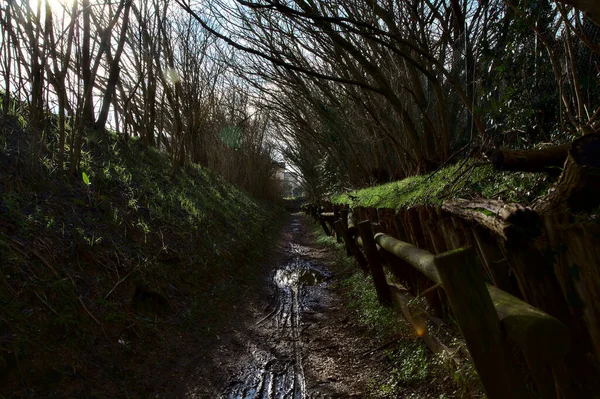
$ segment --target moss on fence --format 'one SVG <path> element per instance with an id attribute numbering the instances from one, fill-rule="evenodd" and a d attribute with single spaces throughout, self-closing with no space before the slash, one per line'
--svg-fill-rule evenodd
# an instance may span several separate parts
<path id="1" fill-rule="evenodd" d="M 420 205 L 427 205 L 440 206 L 444 200 L 459 198 L 476 198 L 497 199 L 510 202 L 516 202 L 528 204 L 538 197 L 545 194 L 550 186 L 557 176 L 542 173 L 498 172 L 491 165 L 472 162 L 468 162 L 449 166 L 428 174 L 411 177 L 398 181 L 344 193 L 338 193 L 331 196 L 332 203 L 379 208 L 392 208 L 396 209 Z"/>

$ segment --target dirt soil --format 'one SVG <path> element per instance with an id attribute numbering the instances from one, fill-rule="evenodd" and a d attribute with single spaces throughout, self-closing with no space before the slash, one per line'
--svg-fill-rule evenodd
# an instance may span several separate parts
<path id="1" fill-rule="evenodd" d="M 342 289 L 337 283 L 344 277 L 343 272 L 336 272 L 332 250 L 317 248 L 306 217 L 295 215 L 286 226 L 274 256 L 261 268 L 264 275 L 264 286 L 249 294 L 244 302 L 237 305 L 238 312 L 224 331 L 219 334 L 214 344 L 207 343 L 207 347 L 198 349 L 198 353 L 173 369 L 171 388 L 163 385 L 159 391 L 169 391 L 177 397 L 242 399 L 259 398 L 370 398 L 373 384 L 380 384 L 391 374 L 390 366 L 381 350 L 366 353 L 381 346 L 358 321 L 358 315 L 348 308 Z M 440 393 L 431 391 L 431 384 L 422 384 L 430 387 L 414 387 L 409 390 L 421 397 L 438 397 Z M 392 397 L 410 397 L 396 392 Z"/>

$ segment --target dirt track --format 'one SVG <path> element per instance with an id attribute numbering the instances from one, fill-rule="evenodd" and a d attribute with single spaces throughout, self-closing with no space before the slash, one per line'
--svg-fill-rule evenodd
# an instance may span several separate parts
<path id="1" fill-rule="evenodd" d="M 371 345 L 366 338 L 361 340 L 359 331 L 349 325 L 349 317 L 344 311 L 342 300 L 332 287 L 337 277 L 330 268 L 331 259 L 322 250 L 315 248 L 302 216 L 295 216 L 284 233 L 277 258 L 270 275 L 270 301 L 247 327 L 248 331 L 241 329 L 235 333 L 237 340 L 247 338 L 236 371 L 221 396 L 228 399 L 273 398 L 293 398 L 366 397 L 365 389 L 368 381 L 360 377 L 367 375 L 364 362 L 358 362 L 358 353 L 364 351 L 365 346 Z"/>
<path id="2" fill-rule="evenodd" d="M 177 397 L 193 398 L 260 399 L 392 398 L 405 398 L 455 397 L 449 390 L 447 378 L 434 373 L 417 384 L 396 387 L 393 393 L 373 395 L 373 390 L 388 381 L 393 367 L 382 350 L 372 350 L 383 345 L 358 320 L 358 313 L 348 308 L 345 292 L 338 284 L 348 271 L 341 271 L 335 266 L 333 250 L 317 248 L 307 218 L 296 214 L 285 228 L 277 249 L 269 262 L 259 268 L 264 274 L 263 285 L 248 293 L 247 301 L 236 306 L 239 311 L 225 331 L 217 337 L 217 342 L 200 350 L 183 364 L 184 368 L 175 373 L 180 381 Z"/>
<path id="3" fill-rule="evenodd" d="M 362 355 L 366 350 L 380 345 L 368 337 L 364 328 L 356 322 L 356 314 L 348 309 L 340 289 L 336 284 L 343 276 L 335 272 L 332 252 L 316 247 L 307 219 L 296 214 L 286 226 L 277 248 L 270 261 L 258 268 L 264 273 L 264 285 L 249 293 L 246 302 L 236 305 L 239 311 L 228 327 L 210 347 L 198 348 L 197 354 L 191 349 L 189 359 L 183 359 L 173 374 L 178 383 L 176 397 L 240 399 L 285 398 L 369 398 L 369 385 L 386 377 L 384 354 Z"/>

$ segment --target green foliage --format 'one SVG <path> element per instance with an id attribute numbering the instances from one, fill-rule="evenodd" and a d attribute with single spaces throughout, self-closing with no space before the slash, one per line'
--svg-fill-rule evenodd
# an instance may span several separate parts
<path id="1" fill-rule="evenodd" d="M 335 248 L 338 244 L 335 238 L 331 236 L 327 236 L 323 234 L 324 235 L 319 235 L 317 238 L 317 245 L 325 247 L 331 247 Z"/>
<path id="2" fill-rule="evenodd" d="M 132 349 L 141 357 L 161 343 L 157 331 L 170 331 L 169 336 L 188 334 L 188 339 L 196 339 L 200 330 L 206 338 L 213 336 L 252 283 L 256 284 L 256 268 L 278 229 L 283 212 L 272 205 L 258 200 L 201 167 L 191 166 L 174 174 L 170 158 L 156 150 L 143 148 L 139 141 L 126 141 L 109 132 L 105 135 L 93 135 L 85 142 L 81 180 L 72 180 L 48 165 L 41 165 L 34 170 L 21 167 L 29 157 L 25 151 L 17 159 L 10 142 L 0 149 L 0 161 L 10 160 L 8 169 L 0 169 L 0 258 L 10 260 L 2 263 L 0 270 L 10 288 L 0 292 L 0 329 L 7 320 L 10 339 L 0 342 L 0 354 L 18 352 L 21 360 L 27 365 L 34 356 L 39 368 L 58 370 L 61 364 L 75 364 L 82 354 L 95 358 L 99 366 L 108 369 L 124 360 L 113 356 L 117 353 L 129 354 Z M 173 313 L 162 318 L 139 315 L 130 305 L 136 282 L 142 282 L 157 291 L 167 293 Z M 112 338 L 101 348 L 91 344 L 105 333 Z M 102 330 L 81 304 L 104 326 Z M 125 341 L 117 337 L 129 333 L 133 335 Z M 134 369 L 129 378 L 136 378 Z"/>
<path id="3" fill-rule="evenodd" d="M 418 341 L 408 341 L 403 343 L 398 349 L 385 351 L 386 356 L 395 366 L 392 372 L 392 379 L 396 382 L 409 383 L 416 383 L 425 380 L 429 377 L 431 362 L 428 356 L 428 350 L 422 342 Z"/>
<path id="4" fill-rule="evenodd" d="M 555 178 L 545 174 L 517 172 L 498 172 L 490 165 L 479 166 L 470 161 L 464 165 L 452 165 L 429 174 L 411 177 L 395 182 L 332 196 L 332 202 L 354 206 L 358 206 L 399 209 L 419 205 L 427 205 L 440 206 L 445 199 L 479 197 L 491 199 L 500 199 L 511 202 L 531 202 L 538 196 L 545 194 Z"/>
<path id="5" fill-rule="evenodd" d="M 84 172 L 82 172 L 82 179 L 85 185 L 89 186 L 91 183 L 88 175 Z"/>
<path id="6" fill-rule="evenodd" d="M 348 305 L 351 309 L 355 309 L 359 315 L 359 320 L 361 324 L 377 332 L 378 335 L 389 338 L 396 332 L 405 328 L 404 323 L 398 316 L 393 309 L 381 306 L 378 302 L 376 292 L 371 278 L 357 271 L 341 283 L 341 286 L 347 289 L 349 300 Z"/>

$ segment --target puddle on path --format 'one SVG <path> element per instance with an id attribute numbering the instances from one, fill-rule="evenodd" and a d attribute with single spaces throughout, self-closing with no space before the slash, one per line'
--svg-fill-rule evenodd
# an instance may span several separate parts
<path id="1" fill-rule="evenodd" d="M 291 229 L 293 233 L 298 233 L 300 230 L 300 222 L 296 220 L 291 223 Z"/>
<path id="2" fill-rule="evenodd" d="M 275 272 L 274 281 L 278 287 L 289 287 L 298 286 L 296 287 L 318 285 L 324 281 L 325 277 L 322 273 L 314 269 L 306 268 L 289 268 L 279 269 Z"/>
<path id="3" fill-rule="evenodd" d="M 305 385 L 301 346 L 301 314 L 304 303 L 310 300 L 310 291 L 308 287 L 321 285 L 327 277 L 318 266 L 306 258 L 310 248 L 292 242 L 294 238 L 286 250 L 292 257 L 281 267 L 275 271 L 273 276 L 275 304 L 270 312 L 255 324 L 267 331 L 266 337 L 257 336 L 256 349 L 252 352 L 253 360 L 242 373 L 243 377 L 230 383 L 223 397 L 230 399 L 302 399 L 307 398 Z M 292 222 L 294 236 L 300 232 L 299 222 Z"/>

